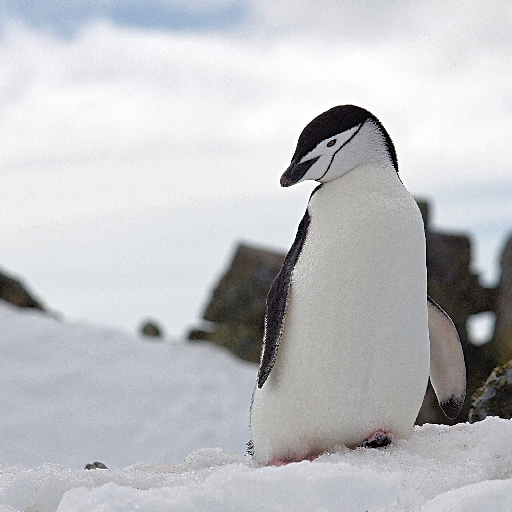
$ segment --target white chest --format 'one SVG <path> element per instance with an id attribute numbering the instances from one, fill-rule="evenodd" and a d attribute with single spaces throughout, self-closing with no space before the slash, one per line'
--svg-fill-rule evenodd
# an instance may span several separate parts
<path id="1" fill-rule="evenodd" d="M 324 320 L 334 326 L 344 315 L 328 318 L 336 313 L 356 309 L 362 317 L 371 312 L 376 313 L 382 308 L 404 307 L 413 296 L 426 304 L 425 244 L 421 216 L 413 199 L 391 169 L 360 166 L 342 177 L 324 185 L 313 196 L 308 207 L 311 218 L 307 239 L 293 273 L 290 303 L 290 308 L 300 308 L 319 328 Z"/>
<path id="2" fill-rule="evenodd" d="M 264 452 L 280 451 L 285 455 L 295 446 L 305 446 L 299 439 L 308 439 L 307 450 L 324 449 L 337 443 L 354 445 L 379 428 L 403 437 L 410 431 L 422 401 L 428 379 L 429 353 L 426 294 L 425 244 L 421 216 L 415 203 L 392 169 L 369 166 L 359 166 L 342 177 L 325 184 L 311 198 L 308 208 L 311 219 L 306 240 L 293 271 L 283 332 L 274 367 L 262 389 L 257 389 L 254 396 L 252 423 L 254 442 L 266 447 Z"/>

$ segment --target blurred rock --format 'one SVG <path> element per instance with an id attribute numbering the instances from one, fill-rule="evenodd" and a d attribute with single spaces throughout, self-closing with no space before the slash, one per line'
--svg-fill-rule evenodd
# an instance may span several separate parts
<path id="1" fill-rule="evenodd" d="M 162 331 L 160 327 L 153 321 L 145 321 L 147 322 L 143 323 L 140 329 L 141 334 L 148 337 L 161 337 L 162 335 Z"/>
<path id="2" fill-rule="evenodd" d="M 45 309 L 40 302 L 29 293 L 21 282 L 10 276 L 0 271 L 0 298 L 12 304 L 22 308 L 33 308 L 41 310 Z"/>
<path id="3" fill-rule="evenodd" d="M 261 249 L 241 244 L 236 250 L 231 265 L 214 290 L 210 301 L 205 310 L 204 319 L 212 323 L 213 331 L 204 331 L 196 328 L 189 333 L 189 339 L 197 339 L 207 340 L 230 349 L 233 353 L 246 360 L 258 362 L 261 350 L 264 320 L 266 296 L 273 280 L 280 268 L 284 259 L 284 255 Z"/>
<path id="4" fill-rule="evenodd" d="M 204 319 L 215 323 L 242 324 L 263 331 L 266 296 L 270 287 L 284 260 L 284 255 L 265 250 L 252 247 L 241 244 L 236 250 L 230 267 L 215 289 L 204 314 Z"/>
<path id="5" fill-rule="evenodd" d="M 445 311 L 449 314 L 458 330 L 462 343 L 468 343 L 468 337 L 466 323 L 469 316 L 482 312 L 494 310 L 495 298 L 496 293 L 494 289 L 488 289 L 481 286 L 477 275 L 471 271 L 470 262 L 471 244 L 468 236 L 432 232 L 427 228 L 426 232 L 427 252 L 428 294 L 442 306 Z"/>
<path id="6" fill-rule="evenodd" d="M 188 338 L 189 341 L 210 341 L 211 335 L 212 337 L 212 332 L 206 331 L 203 330 L 198 328 L 199 329 L 193 329 L 189 331 Z"/>
<path id="7" fill-rule="evenodd" d="M 428 201 L 420 199 L 416 199 L 417 204 L 421 214 L 424 226 L 426 229 L 429 225 L 429 206 Z"/>
<path id="8" fill-rule="evenodd" d="M 496 290 L 486 288 L 480 285 L 478 276 L 471 271 L 471 244 L 468 236 L 461 234 L 449 234 L 432 232 L 427 224 L 426 233 L 428 293 L 447 313 L 451 317 L 458 332 L 463 348 L 466 366 L 467 384 L 467 395 L 465 404 L 458 418 L 466 418 L 469 410 L 469 399 L 473 393 L 482 383 L 496 364 L 494 360 L 487 355 L 487 347 L 474 345 L 469 342 L 467 327 L 467 321 L 471 315 L 486 311 L 493 311 L 495 306 Z M 425 423 L 437 423 L 454 424 L 458 420 L 449 420 L 445 417 L 436 400 L 425 400 L 418 418 L 418 422 Z M 426 394 L 433 396 L 433 391 L 430 387 Z"/>
<path id="9" fill-rule="evenodd" d="M 428 203 L 419 203 L 425 225 L 427 274 L 428 278 L 428 293 L 447 313 L 452 319 L 459 334 L 465 357 L 467 382 L 466 402 L 458 418 L 453 421 L 446 418 L 438 404 L 432 386 L 429 384 L 424 402 L 417 419 L 417 424 L 430 423 L 454 424 L 467 417 L 472 393 L 479 387 L 496 365 L 495 361 L 487 354 L 488 350 L 486 346 L 476 346 L 469 342 L 467 323 L 469 316 L 487 311 L 494 311 L 496 300 L 496 289 L 481 287 L 478 276 L 471 271 L 471 242 L 466 234 L 450 234 L 434 232 L 430 228 Z"/>
<path id="10" fill-rule="evenodd" d="M 510 237 L 504 248 L 501 259 L 501 276 L 498 291 L 495 310 L 496 316 L 495 330 L 491 346 L 492 353 L 494 358 L 498 364 L 503 364 L 512 359 L 512 237 Z"/>
<path id="11" fill-rule="evenodd" d="M 498 416 L 505 419 L 512 419 L 512 360 L 507 363 L 494 369 L 484 384 L 473 393 L 468 419 L 470 423 L 483 420 L 488 416 Z"/>

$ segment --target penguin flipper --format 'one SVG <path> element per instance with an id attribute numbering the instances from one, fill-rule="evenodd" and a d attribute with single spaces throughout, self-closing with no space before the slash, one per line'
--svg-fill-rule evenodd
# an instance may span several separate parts
<path id="1" fill-rule="evenodd" d="M 465 398 L 466 390 L 466 372 L 463 352 L 457 331 L 451 319 L 442 308 L 428 296 L 428 322 L 430 345 L 430 379 L 443 412 L 448 418 L 453 419 L 459 414 Z"/>
<path id="2" fill-rule="evenodd" d="M 275 362 L 280 341 L 282 335 L 291 281 L 292 272 L 298 259 L 307 235 L 307 232 L 310 221 L 310 216 L 307 209 L 299 225 L 294 242 L 287 255 L 279 272 L 273 282 L 267 296 L 266 303 L 265 328 L 263 342 L 263 349 L 258 376 L 258 387 L 261 388 L 270 374 Z"/>

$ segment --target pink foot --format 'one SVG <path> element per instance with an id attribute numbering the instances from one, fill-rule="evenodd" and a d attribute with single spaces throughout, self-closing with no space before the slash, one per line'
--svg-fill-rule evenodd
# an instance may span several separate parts
<path id="1" fill-rule="evenodd" d="M 392 443 L 395 436 L 390 432 L 385 432 L 381 430 L 377 430 L 372 434 L 357 447 L 361 447 L 370 448 L 384 447 Z"/>

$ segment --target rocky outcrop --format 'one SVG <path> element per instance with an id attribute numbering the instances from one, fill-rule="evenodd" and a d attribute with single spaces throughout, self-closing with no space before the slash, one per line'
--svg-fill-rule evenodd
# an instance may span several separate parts
<path id="1" fill-rule="evenodd" d="M 4 300 L 16 306 L 23 308 L 33 308 L 41 310 L 45 310 L 41 303 L 31 295 L 20 281 L 0 271 L 0 299 Z"/>
<path id="2" fill-rule="evenodd" d="M 424 204 L 422 211 L 426 211 L 424 219 L 427 255 L 428 293 L 451 317 L 457 329 L 463 348 L 466 366 L 467 380 L 467 395 L 466 402 L 458 418 L 467 418 L 471 394 L 482 384 L 496 364 L 494 360 L 489 356 L 487 347 L 470 344 L 467 328 L 467 322 L 471 315 L 495 310 L 497 290 L 493 288 L 486 288 L 480 285 L 478 276 L 471 269 L 471 245 L 469 237 L 463 234 L 449 234 L 432 231 L 428 219 L 428 204 Z M 437 403 L 433 389 L 429 384 L 426 398 L 417 420 L 418 424 L 429 423 L 443 423 L 452 424 L 458 422 L 449 420 L 445 417 Z"/>
<path id="3" fill-rule="evenodd" d="M 211 330 L 196 329 L 190 332 L 189 339 L 194 340 L 207 340 L 227 348 L 240 357 L 247 360 L 257 362 L 260 356 L 264 323 L 266 296 L 273 280 L 280 268 L 284 259 L 284 255 L 241 244 L 236 250 L 231 265 L 214 290 L 210 301 L 205 310 L 203 318 L 211 323 Z"/>
<path id="4" fill-rule="evenodd" d="M 499 366 L 493 370 L 483 386 L 477 389 L 472 397 L 471 406 L 468 417 L 470 423 L 483 420 L 488 416 L 498 416 L 505 419 L 512 419 L 512 360 L 506 364 Z"/>
<path id="5" fill-rule="evenodd" d="M 497 295 L 495 311 L 496 315 L 495 331 L 490 348 L 492 352 L 493 359 L 499 364 L 503 364 L 512 359 L 512 237 L 510 237 L 503 251 L 501 259 L 501 276 Z"/>
<path id="6" fill-rule="evenodd" d="M 468 420 L 472 422 L 481 420 L 488 416 L 497 416 L 508 419 L 512 419 L 512 236 L 506 244 L 501 257 L 501 273 L 500 282 L 497 290 L 494 311 L 496 315 L 495 329 L 492 340 L 484 349 L 487 360 L 499 365 L 494 369 L 485 382 L 473 395 Z"/>

